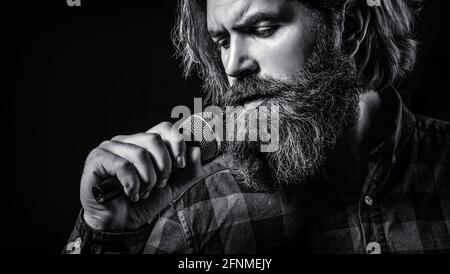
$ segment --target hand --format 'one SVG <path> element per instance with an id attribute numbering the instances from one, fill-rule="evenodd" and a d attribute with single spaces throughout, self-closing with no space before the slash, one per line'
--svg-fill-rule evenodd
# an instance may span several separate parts
<path id="1" fill-rule="evenodd" d="M 156 214 L 158 210 L 168 206 L 172 199 L 172 173 L 178 169 L 182 169 L 190 176 L 195 177 L 205 173 L 201 164 L 200 149 L 196 147 L 187 149 L 180 133 L 176 130 L 172 130 L 172 124 L 168 122 L 162 122 L 145 133 L 125 136 L 117 136 L 110 140 L 103 142 L 88 155 L 82 177 L 80 189 L 80 196 L 86 223 L 94 229 L 113 232 L 131 231 L 138 228 Z M 112 176 L 116 176 L 122 185 L 126 195 L 110 201 L 102 205 L 96 202 L 92 194 L 93 186 Z M 169 177 L 171 181 L 168 185 Z"/>

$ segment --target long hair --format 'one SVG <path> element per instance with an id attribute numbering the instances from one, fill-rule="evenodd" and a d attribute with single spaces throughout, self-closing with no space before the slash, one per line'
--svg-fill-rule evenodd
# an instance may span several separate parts
<path id="1" fill-rule="evenodd" d="M 358 71 L 360 87 L 366 90 L 370 89 L 381 90 L 399 81 L 413 68 L 416 61 L 417 43 L 415 36 L 415 22 L 423 0 L 380 0 L 381 5 L 368 7 L 371 15 L 366 36 L 355 56 L 355 65 Z M 206 85 L 213 83 L 214 87 L 225 88 L 226 78 L 224 70 L 221 64 L 219 54 L 207 32 L 206 13 L 206 0 L 178 0 L 178 15 L 176 24 L 172 34 L 178 55 L 182 58 L 182 64 L 185 77 L 189 76 L 193 71 L 197 72 L 200 79 L 205 80 Z M 347 11 L 342 8 L 354 5 L 367 5 L 366 0 L 299 0 L 309 7 L 318 12 L 329 27 L 335 28 Z M 214 102 L 221 90 L 206 93 Z M 203 87 L 208 90 L 208 85 Z"/>

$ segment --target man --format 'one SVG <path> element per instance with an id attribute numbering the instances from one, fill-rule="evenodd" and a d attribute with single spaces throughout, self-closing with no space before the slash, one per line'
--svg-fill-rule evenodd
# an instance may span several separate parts
<path id="1" fill-rule="evenodd" d="M 295 252 L 332 253 L 421 253 L 450 251 L 450 218 L 449 169 L 450 125 L 444 122 L 413 115 L 406 109 L 394 87 L 412 68 L 415 62 L 416 44 L 413 38 L 414 24 L 418 1 L 399 0 L 383 1 L 340 0 L 180 0 L 176 42 L 183 59 L 187 75 L 195 69 L 203 79 L 205 91 L 212 104 L 221 106 L 246 105 L 244 114 L 254 108 L 278 106 L 279 112 L 279 150 L 267 153 L 259 151 L 260 142 L 231 142 L 226 144 L 223 155 L 208 165 L 201 165 L 199 148 L 187 148 L 180 134 L 173 132 L 171 123 L 161 123 L 145 133 L 117 137 L 103 143 L 88 156 L 81 182 L 81 200 L 83 209 L 64 252 L 72 253 L 217 253 Z M 117 176 L 127 196 L 101 205 L 92 198 L 91 188 L 109 176 Z"/>

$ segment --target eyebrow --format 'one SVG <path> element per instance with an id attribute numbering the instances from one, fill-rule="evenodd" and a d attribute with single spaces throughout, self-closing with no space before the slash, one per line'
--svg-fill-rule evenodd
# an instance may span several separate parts
<path id="1" fill-rule="evenodd" d="M 259 12 L 252 15 L 244 19 L 244 21 L 236 24 L 236 25 L 232 28 L 237 30 L 244 29 L 262 22 L 268 21 L 271 22 L 277 21 L 278 22 L 286 22 L 293 18 L 293 14 L 294 14 L 292 9 L 284 7 L 278 11 L 263 12 Z"/>
<path id="2" fill-rule="evenodd" d="M 272 22 L 276 21 L 279 22 L 286 22 L 292 19 L 294 13 L 292 7 L 289 5 L 285 5 L 277 11 L 264 11 L 255 13 L 242 20 L 242 22 L 238 22 L 235 26 L 232 27 L 233 30 L 242 31 L 240 30 L 246 29 L 259 23 L 267 21 Z M 224 30 L 209 30 L 208 32 L 211 37 L 218 37 L 224 34 Z"/>

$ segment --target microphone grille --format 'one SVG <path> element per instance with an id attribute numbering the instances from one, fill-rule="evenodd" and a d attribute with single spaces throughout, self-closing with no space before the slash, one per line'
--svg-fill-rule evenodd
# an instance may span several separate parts
<path id="1" fill-rule="evenodd" d="M 199 147 L 201 152 L 201 159 L 203 163 L 208 162 L 214 159 L 220 152 L 221 145 L 221 141 L 219 137 L 214 130 L 215 126 L 220 125 L 222 123 L 220 119 L 216 114 L 209 112 L 202 112 L 190 116 L 180 125 L 179 129 L 185 140 L 191 140 L 186 143 Z"/>

